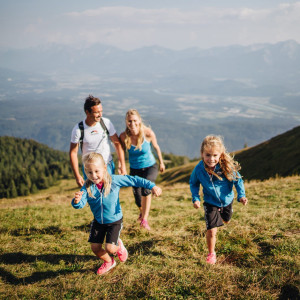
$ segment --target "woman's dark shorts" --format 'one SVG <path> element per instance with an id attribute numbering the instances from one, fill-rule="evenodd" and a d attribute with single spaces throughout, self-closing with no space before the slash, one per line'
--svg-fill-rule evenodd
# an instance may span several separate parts
<path id="1" fill-rule="evenodd" d="M 105 238 L 106 236 L 106 243 L 117 245 L 118 245 L 118 241 L 123 225 L 123 218 L 115 222 L 107 224 L 101 224 L 99 223 L 94 219 L 91 224 L 90 234 L 88 242 L 92 243 L 96 243 L 103 244 Z"/>
<path id="2" fill-rule="evenodd" d="M 224 225 L 223 221 L 227 222 L 231 219 L 233 211 L 232 206 L 233 202 L 231 202 L 228 206 L 224 207 L 217 207 L 208 203 L 204 202 L 203 204 L 205 215 L 206 226 L 207 230 L 217 227 L 223 226 Z"/>
<path id="3" fill-rule="evenodd" d="M 130 168 L 130 175 L 134 176 L 136 175 L 149 180 L 153 182 L 155 182 L 156 179 L 158 174 L 158 165 L 156 162 L 154 165 L 146 168 L 138 169 L 134 169 Z M 133 187 L 133 192 L 135 199 L 136 205 L 139 207 L 141 207 L 141 196 L 146 196 L 151 194 L 151 190 L 138 187 Z"/>

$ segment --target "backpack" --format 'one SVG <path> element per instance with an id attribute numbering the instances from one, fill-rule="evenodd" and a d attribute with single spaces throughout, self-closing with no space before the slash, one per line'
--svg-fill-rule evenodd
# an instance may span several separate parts
<path id="1" fill-rule="evenodd" d="M 84 128 L 83 121 L 82 121 L 78 123 L 78 126 L 80 130 L 81 134 L 79 141 L 81 150 L 82 153 L 82 147 L 84 135 Z M 109 136 L 109 132 L 102 118 L 101 117 L 99 122 L 106 135 Z"/>

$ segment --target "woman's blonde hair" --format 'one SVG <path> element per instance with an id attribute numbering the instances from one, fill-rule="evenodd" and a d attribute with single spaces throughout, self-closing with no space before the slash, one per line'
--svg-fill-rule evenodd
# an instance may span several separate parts
<path id="1" fill-rule="evenodd" d="M 140 122 L 140 126 L 139 131 L 137 142 L 135 149 L 135 150 L 139 149 L 141 151 L 144 138 L 144 132 L 146 127 L 144 124 L 140 115 L 136 109 L 131 109 L 127 111 L 125 118 L 126 127 L 125 132 L 125 140 L 124 140 L 126 148 L 129 149 L 131 148 L 131 143 L 132 145 L 131 138 L 131 133 L 127 125 L 128 120 L 129 116 L 134 115 L 135 115 L 139 118 Z"/>
<path id="2" fill-rule="evenodd" d="M 88 163 L 89 164 L 95 164 L 99 163 L 104 168 L 106 165 L 103 158 L 101 154 L 95 152 L 91 152 L 86 154 L 82 157 L 82 159 L 84 167 L 86 173 Z M 105 169 L 103 178 L 104 190 L 104 196 L 106 196 L 110 193 L 111 185 L 111 181 L 112 183 L 111 177 L 106 168 Z M 89 196 L 94 198 L 94 196 L 92 195 L 90 187 L 93 183 L 91 180 L 87 179 L 85 183 Z"/>
<path id="3" fill-rule="evenodd" d="M 220 166 L 225 177 L 230 181 L 236 180 L 239 177 L 237 173 L 241 168 L 238 162 L 234 160 L 234 159 L 227 151 L 224 144 L 223 139 L 221 136 L 208 135 L 204 139 L 202 143 L 200 151 L 202 157 L 205 150 L 210 149 L 217 148 L 221 153 L 219 161 Z M 205 164 L 205 169 L 209 174 L 213 174 L 215 176 L 219 179 L 221 179 L 221 177 L 213 171 L 206 167 L 206 165 Z"/>

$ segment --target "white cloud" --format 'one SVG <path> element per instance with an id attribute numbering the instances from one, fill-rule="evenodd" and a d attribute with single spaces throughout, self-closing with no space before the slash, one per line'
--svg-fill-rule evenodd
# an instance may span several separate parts
<path id="1" fill-rule="evenodd" d="M 107 7 L 77 11 L 70 11 L 54 17 L 42 18 L 37 18 L 22 28 L 12 30 L 18 39 L 14 38 L 15 42 L 20 40 L 20 44 L 53 42 L 66 44 L 89 45 L 95 43 L 107 43 L 125 49 L 131 49 L 149 45 L 159 45 L 169 48 L 182 49 L 194 46 L 204 48 L 234 44 L 247 44 L 269 42 L 273 43 L 288 39 L 294 39 L 300 42 L 300 2 L 285 3 L 269 8 L 257 9 L 249 7 L 232 8 L 210 7 L 203 7 L 192 10 L 173 8 L 149 9 L 123 6 Z M 2 45 L 5 41 L 5 36 L 10 43 L 13 39 L 4 32 Z"/>

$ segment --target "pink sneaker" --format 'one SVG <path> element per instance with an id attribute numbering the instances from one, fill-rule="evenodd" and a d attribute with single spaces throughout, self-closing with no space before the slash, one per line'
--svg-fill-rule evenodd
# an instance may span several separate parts
<path id="1" fill-rule="evenodd" d="M 209 264 L 215 264 L 216 262 L 216 254 L 214 253 L 210 253 L 207 255 L 206 262 Z"/>
<path id="2" fill-rule="evenodd" d="M 118 242 L 119 246 L 120 246 L 118 251 L 117 252 L 118 257 L 121 262 L 125 262 L 127 260 L 128 256 L 128 252 L 123 243 L 121 239 L 119 237 Z"/>
<path id="3" fill-rule="evenodd" d="M 149 225 L 147 220 L 143 219 L 142 218 L 140 225 L 141 227 L 146 229 L 146 230 L 150 231 L 151 229 Z"/>
<path id="4" fill-rule="evenodd" d="M 112 261 L 110 262 L 104 262 L 97 271 L 97 275 L 103 275 L 103 274 L 108 272 L 110 270 L 116 266 L 116 263 L 114 259 L 112 257 Z"/>

